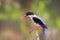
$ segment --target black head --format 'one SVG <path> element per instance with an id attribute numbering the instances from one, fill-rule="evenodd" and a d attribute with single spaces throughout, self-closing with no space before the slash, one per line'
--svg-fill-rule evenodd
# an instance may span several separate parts
<path id="1" fill-rule="evenodd" d="M 34 15 L 34 13 L 32 12 L 28 12 L 26 13 L 27 17 L 29 15 Z"/>

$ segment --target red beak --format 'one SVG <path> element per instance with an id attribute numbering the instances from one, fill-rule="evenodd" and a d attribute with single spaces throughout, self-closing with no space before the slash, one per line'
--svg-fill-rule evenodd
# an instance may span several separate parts
<path id="1" fill-rule="evenodd" d="M 27 15 L 24 15 L 21 17 L 22 19 L 27 17 Z"/>

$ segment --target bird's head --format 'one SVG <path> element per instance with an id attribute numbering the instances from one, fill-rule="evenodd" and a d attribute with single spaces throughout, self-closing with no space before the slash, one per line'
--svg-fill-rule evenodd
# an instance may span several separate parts
<path id="1" fill-rule="evenodd" d="M 27 12 L 26 14 L 21 17 L 23 18 L 27 18 L 25 17 L 33 16 L 35 14 L 32 12 Z"/>

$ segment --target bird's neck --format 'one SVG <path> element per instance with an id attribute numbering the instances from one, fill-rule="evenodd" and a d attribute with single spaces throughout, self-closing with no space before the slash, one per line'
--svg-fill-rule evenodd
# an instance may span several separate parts
<path id="1" fill-rule="evenodd" d="M 36 16 L 37 15 L 29 15 L 28 17 L 32 18 Z"/>
<path id="2" fill-rule="evenodd" d="M 33 15 L 29 15 L 30 16 L 27 16 L 31 18 L 35 16 Z"/>

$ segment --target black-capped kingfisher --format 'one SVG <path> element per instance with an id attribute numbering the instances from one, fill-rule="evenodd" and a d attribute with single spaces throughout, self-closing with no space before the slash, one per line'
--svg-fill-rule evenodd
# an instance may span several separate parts
<path id="1" fill-rule="evenodd" d="M 37 16 L 32 12 L 27 12 L 26 14 L 21 17 L 23 18 L 30 17 L 30 18 L 34 23 L 36 31 L 37 30 L 42 29 L 44 36 L 45 34 L 45 29 L 47 29 L 47 27 L 44 21 L 38 16 Z"/>

